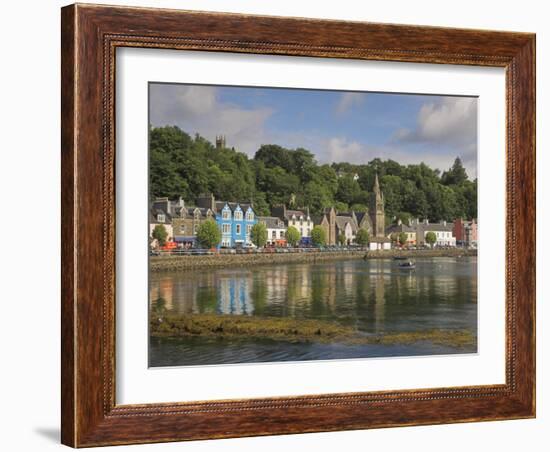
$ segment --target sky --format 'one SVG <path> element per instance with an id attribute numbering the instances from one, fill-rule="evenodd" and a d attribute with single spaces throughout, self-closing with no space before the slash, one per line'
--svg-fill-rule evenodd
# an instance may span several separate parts
<path id="1" fill-rule="evenodd" d="M 150 123 L 154 126 L 176 125 L 192 136 L 197 133 L 214 143 L 216 135 L 226 135 L 226 145 L 252 157 L 262 144 L 277 144 L 290 149 L 301 147 L 311 151 L 319 163 L 348 162 L 356 164 L 364 164 L 375 158 L 392 159 L 402 164 L 417 164 L 423 162 L 432 167 L 444 171 L 449 169 L 457 156 L 461 158 L 470 178 L 477 178 L 477 98 L 429 95 L 248 87 L 171 84 L 150 83 Z"/>

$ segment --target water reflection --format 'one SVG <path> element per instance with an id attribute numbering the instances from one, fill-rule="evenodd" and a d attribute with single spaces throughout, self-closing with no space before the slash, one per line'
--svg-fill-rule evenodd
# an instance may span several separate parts
<path id="1" fill-rule="evenodd" d="M 315 264 L 294 264 L 188 272 L 152 273 L 150 284 L 151 310 L 184 314 L 199 313 L 214 313 L 230 315 L 269 316 L 323 319 L 353 326 L 364 332 L 407 331 L 440 328 L 475 330 L 477 323 L 477 258 L 448 258 L 418 259 L 415 271 L 401 270 L 392 260 L 354 260 Z"/>

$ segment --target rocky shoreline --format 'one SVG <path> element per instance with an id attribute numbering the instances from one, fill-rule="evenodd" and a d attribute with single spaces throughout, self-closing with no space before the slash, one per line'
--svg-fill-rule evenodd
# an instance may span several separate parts
<path id="1" fill-rule="evenodd" d="M 398 256 L 413 258 L 448 257 L 477 256 L 477 250 L 467 250 L 460 248 L 450 248 L 452 249 L 416 250 L 382 250 L 372 251 L 358 250 L 322 252 L 317 251 L 309 252 L 281 253 L 224 254 L 218 254 L 194 256 L 150 256 L 149 261 L 149 270 L 155 272 L 164 271 L 180 271 L 227 267 L 239 267 L 295 263 L 315 263 L 351 259 L 377 259 L 392 258 Z"/>
<path id="2" fill-rule="evenodd" d="M 352 327 L 340 325 L 334 322 L 309 319 L 301 319 L 203 314 L 179 315 L 171 314 L 167 315 L 151 315 L 150 322 L 150 333 L 151 337 L 172 338 L 195 336 L 222 339 L 247 338 L 268 339 L 292 342 L 304 342 L 327 343 L 339 342 L 349 344 L 409 344 L 421 341 L 427 341 L 434 344 L 461 348 L 474 346 L 476 342 L 475 335 L 466 330 L 441 330 L 435 329 L 423 331 L 399 332 L 392 332 L 371 335 L 361 334 Z"/>

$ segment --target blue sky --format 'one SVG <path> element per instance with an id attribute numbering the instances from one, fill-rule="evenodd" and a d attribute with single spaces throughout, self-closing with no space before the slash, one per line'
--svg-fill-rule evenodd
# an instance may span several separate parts
<path id="1" fill-rule="evenodd" d="M 213 142 L 217 133 L 226 135 L 227 145 L 253 156 L 261 144 L 278 144 L 290 148 L 303 147 L 313 152 L 320 163 L 347 161 L 354 163 L 366 163 L 376 157 L 395 160 L 403 164 L 424 162 L 443 171 L 451 166 L 456 156 L 460 156 L 471 178 L 476 176 L 477 144 L 477 99 L 442 96 L 271 88 L 210 86 L 202 85 L 162 84 L 152 83 L 150 87 L 150 120 L 153 126 L 177 125 L 190 134 L 199 133 Z"/>

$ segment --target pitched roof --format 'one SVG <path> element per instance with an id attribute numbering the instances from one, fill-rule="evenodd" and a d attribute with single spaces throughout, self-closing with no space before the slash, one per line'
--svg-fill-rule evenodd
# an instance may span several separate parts
<path id="1" fill-rule="evenodd" d="M 149 222 L 152 223 L 158 223 L 167 224 L 171 222 L 171 215 L 163 210 L 163 209 L 156 208 L 152 205 L 149 210 Z M 163 222 L 159 222 L 158 219 L 158 214 L 166 216 L 165 217 L 165 221 Z"/>
<path id="2" fill-rule="evenodd" d="M 353 231 L 356 231 L 358 228 L 357 224 L 351 216 L 349 216 L 338 215 L 335 219 L 336 226 L 342 231 L 345 227 L 347 223 L 349 223 Z"/>
<path id="3" fill-rule="evenodd" d="M 416 232 L 416 229 L 412 227 L 405 224 L 402 224 L 398 225 L 393 225 L 389 226 L 386 230 L 386 233 L 401 232 Z"/>
<path id="4" fill-rule="evenodd" d="M 444 224 L 442 223 L 430 223 L 426 224 L 421 222 L 418 226 L 421 230 L 426 231 L 434 231 L 438 232 L 441 231 L 445 232 L 449 232 L 453 230 L 453 224 L 451 223 Z"/>
<path id="5" fill-rule="evenodd" d="M 265 223 L 267 228 L 272 229 L 280 229 L 284 228 L 284 223 L 280 218 L 276 217 L 264 216 L 259 216 L 258 220 Z"/>
<path id="6" fill-rule="evenodd" d="M 320 225 L 322 222 L 326 217 L 326 215 L 324 214 L 322 215 L 313 215 L 312 214 L 311 219 L 315 226 L 316 225 Z"/>
<path id="7" fill-rule="evenodd" d="M 224 209 L 225 205 L 229 207 L 231 211 L 235 211 L 238 205 L 244 213 L 245 212 L 250 208 L 254 209 L 253 208 L 251 204 L 252 203 L 246 202 L 241 203 L 239 202 L 215 201 L 215 205 L 216 211 L 218 212 Z"/>
<path id="8" fill-rule="evenodd" d="M 302 217 L 307 217 L 307 215 L 304 211 L 298 210 L 288 210 L 287 208 L 286 213 L 286 218 L 289 218 L 293 216 L 294 215 L 297 217 L 304 216 Z"/>

